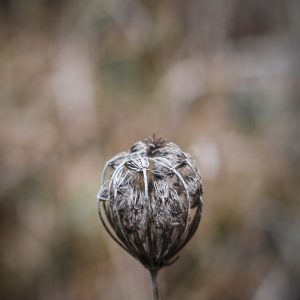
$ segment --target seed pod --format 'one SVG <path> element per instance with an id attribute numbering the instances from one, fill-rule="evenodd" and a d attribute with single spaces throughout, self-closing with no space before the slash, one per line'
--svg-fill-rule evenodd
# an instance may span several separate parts
<path id="1" fill-rule="evenodd" d="M 97 197 L 99 201 L 99 213 L 101 221 L 109 234 L 121 247 L 138 260 L 150 271 L 157 270 L 172 263 L 178 258 L 177 254 L 193 236 L 200 222 L 202 207 L 202 198 L 203 190 L 199 173 L 195 164 L 190 155 L 184 152 L 175 144 L 153 137 L 133 145 L 129 151 L 118 154 L 107 162 L 103 171 L 101 186 Z"/>

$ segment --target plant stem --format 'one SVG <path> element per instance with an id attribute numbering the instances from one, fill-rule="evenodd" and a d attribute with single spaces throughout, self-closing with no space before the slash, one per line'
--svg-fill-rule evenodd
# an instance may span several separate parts
<path id="1" fill-rule="evenodd" d="M 152 270 L 150 271 L 152 282 L 153 299 L 154 300 L 160 300 L 159 290 L 158 281 L 158 270 Z"/>

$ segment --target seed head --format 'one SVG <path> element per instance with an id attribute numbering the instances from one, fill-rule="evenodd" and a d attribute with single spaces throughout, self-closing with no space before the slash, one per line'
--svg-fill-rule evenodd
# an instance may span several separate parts
<path id="1" fill-rule="evenodd" d="M 189 154 L 185 153 L 175 144 L 167 142 L 161 138 L 157 139 L 153 137 L 134 144 L 129 151 L 118 154 L 107 162 L 103 171 L 101 186 L 97 197 L 99 201 L 99 215 L 102 223 L 109 234 L 121 247 L 138 260 L 149 270 L 157 270 L 172 263 L 178 258 L 177 254 L 193 236 L 200 222 L 202 207 L 202 198 L 203 190 L 199 173 L 193 160 Z"/>

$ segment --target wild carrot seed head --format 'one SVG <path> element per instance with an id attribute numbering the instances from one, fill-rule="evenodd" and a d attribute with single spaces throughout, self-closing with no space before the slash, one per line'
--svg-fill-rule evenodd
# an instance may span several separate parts
<path id="1" fill-rule="evenodd" d="M 189 154 L 185 153 L 175 144 L 153 137 L 134 144 L 129 151 L 118 154 L 106 163 L 103 173 L 101 186 L 97 197 L 99 201 L 99 212 L 100 218 L 105 228 L 113 239 L 130 254 L 137 259 L 147 268 L 151 270 L 157 270 L 170 264 L 178 258 L 177 254 L 193 236 L 199 224 L 201 218 L 203 189 L 200 176 L 193 160 Z"/>

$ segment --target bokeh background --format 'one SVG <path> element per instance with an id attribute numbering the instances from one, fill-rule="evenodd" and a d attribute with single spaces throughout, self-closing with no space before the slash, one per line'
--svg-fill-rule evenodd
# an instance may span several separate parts
<path id="1" fill-rule="evenodd" d="M 178 262 L 160 272 L 163 299 L 300 300 L 300 220 L 299 216 L 300 144 L 300 15 L 299 1 L 293 0 L 227 0 L 168 0 L 164 1 L 114 0 L 65 1 L 53 0 L 0 0 L 0 291 L 0 300 L 16 300 L 151 299 L 150 277 L 147 271 L 110 240 L 98 221 L 96 194 L 98 190 L 100 173 L 106 161 L 115 154 L 127 149 L 135 142 L 155 133 L 172 141 L 194 156 L 204 180 L 204 213 L 198 232 L 182 253 Z"/>

